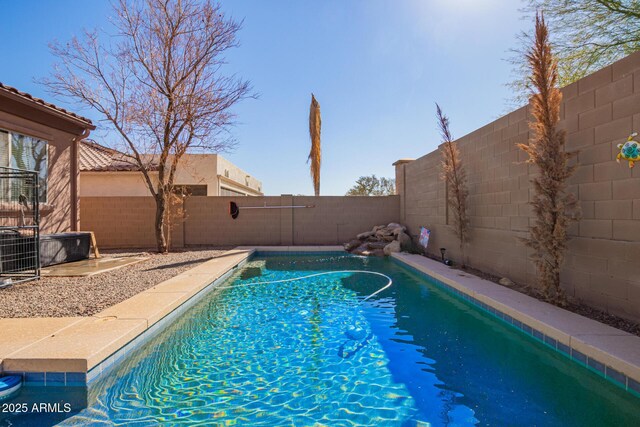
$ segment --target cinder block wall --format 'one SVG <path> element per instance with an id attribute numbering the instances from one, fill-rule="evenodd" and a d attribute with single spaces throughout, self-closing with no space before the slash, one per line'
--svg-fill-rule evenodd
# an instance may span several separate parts
<path id="1" fill-rule="evenodd" d="M 630 170 L 626 163 L 616 164 L 617 146 L 633 131 L 640 131 L 640 51 L 563 89 L 562 126 L 567 132 L 567 150 L 578 150 L 577 169 L 571 180 L 570 190 L 578 196 L 584 218 L 570 230 L 572 238 L 561 279 L 568 293 L 593 306 L 636 320 L 640 320 L 640 165 Z M 468 175 L 472 241 L 467 250 L 468 262 L 477 268 L 535 286 L 535 270 L 529 259 L 530 251 L 517 238 L 527 236 L 528 227 L 533 221 L 529 202 L 534 194 L 530 182 L 535 172 L 534 167 L 524 163 L 526 156 L 515 144 L 529 141 L 528 107 L 523 107 L 459 139 L 459 145 Z M 420 226 L 428 226 L 433 232 L 428 252 L 439 254 L 439 247 L 446 247 L 451 258 L 460 259 L 457 242 L 448 223 L 445 186 L 439 178 L 441 153 L 437 150 L 414 161 L 396 164 L 396 175 L 401 197 L 401 221 L 405 222 L 413 235 L 417 235 Z"/>
<path id="2" fill-rule="evenodd" d="M 261 197 L 189 197 L 184 204 L 184 211 L 175 214 L 183 221 L 176 220 L 172 235 L 173 247 L 195 245 L 231 246 L 238 245 L 332 245 L 341 244 L 353 238 L 359 233 L 370 229 L 375 225 L 399 221 L 400 213 L 398 196 L 374 197 L 323 196 L 319 197 L 282 195 Z M 154 221 L 155 205 L 152 197 L 82 197 L 81 202 L 81 226 L 83 230 L 94 231 L 99 247 L 155 247 Z M 242 209 L 242 206 L 272 206 L 313 205 L 313 208 L 291 209 Z M 236 220 L 232 219 L 228 213 L 230 200 L 236 202 L 241 212 Z"/>
<path id="3" fill-rule="evenodd" d="M 145 247 L 155 247 L 156 243 L 154 227 L 155 213 L 155 203 L 152 197 L 86 197 L 80 199 L 80 208 L 81 214 L 80 225 L 82 231 L 93 231 L 96 235 L 98 246 L 104 248 L 119 247 L 117 248 L 133 247 L 140 248 Z M 184 234 L 184 223 L 178 219 L 183 215 L 179 205 L 173 214 L 173 232 L 171 236 L 171 244 L 176 247 L 184 246 L 183 238 Z"/>

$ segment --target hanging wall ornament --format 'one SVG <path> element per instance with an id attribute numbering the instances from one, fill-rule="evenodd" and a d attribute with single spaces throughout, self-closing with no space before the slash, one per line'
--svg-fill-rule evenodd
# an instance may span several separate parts
<path id="1" fill-rule="evenodd" d="M 623 144 L 618 144 L 617 146 L 620 150 L 615 160 L 619 163 L 621 159 L 627 160 L 629 164 L 629 168 L 634 168 L 634 163 L 640 161 L 640 143 L 634 139 L 639 133 L 635 132 L 628 137 L 627 141 Z"/>

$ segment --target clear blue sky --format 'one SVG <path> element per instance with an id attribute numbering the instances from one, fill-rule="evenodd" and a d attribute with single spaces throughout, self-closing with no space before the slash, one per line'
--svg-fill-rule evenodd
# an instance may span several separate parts
<path id="1" fill-rule="evenodd" d="M 235 108 L 238 124 L 231 130 L 239 145 L 234 152 L 225 154 L 231 161 L 263 181 L 263 189 L 268 194 L 313 194 L 306 161 L 309 149 L 308 116 L 310 93 L 314 92 L 321 105 L 323 125 L 321 195 L 341 195 L 362 175 L 394 176 L 393 162 L 399 158 L 418 157 L 434 149 L 439 140 L 434 117 L 436 100 L 450 117 L 454 136 L 460 137 L 505 113 L 511 67 L 505 60 L 518 31 L 532 26 L 521 19 L 517 0 L 337 0 L 321 1 L 289 0 L 223 0 L 223 7 L 231 15 L 245 22 L 239 35 L 241 46 L 227 55 L 231 70 L 251 81 L 260 98 L 245 100 Z M 71 109 L 77 109 L 51 97 L 33 79 L 47 76 L 53 60 L 46 45 L 55 38 L 63 42 L 84 28 L 108 28 L 111 11 L 109 1 L 93 0 L 0 0 L 3 23 L 0 27 L 0 50 L 3 54 L 0 81 Z M 93 118 L 98 118 L 89 111 L 77 111 Z"/>

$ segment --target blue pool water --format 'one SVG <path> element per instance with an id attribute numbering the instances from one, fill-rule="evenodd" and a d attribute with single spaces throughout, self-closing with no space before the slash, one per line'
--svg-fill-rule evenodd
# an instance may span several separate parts
<path id="1" fill-rule="evenodd" d="M 640 425 L 640 400 L 574 362 L 390 260 L 333 254 L 288 256 L 276 255 L 255 257 L 216 290 L 209 294 L 177 321 L 89 387 L 86 408 L 64 415 L 12 418 L 13 424 L 110 425 L 282 425 L 455 426 L 476 425 L 571 426 Z M 386 278 L 359 273 L 341 273 L 282 283 L 242 286 L 250 283 L 288 279 L 334 270 L 365 270 L 385 273 L 395 281 L 392 287 L 363 303 L 363 299 L 387 283 Z M 60 400 L 74 398 L 65 394 L 78 392 L 28 387 L 18 399 L 37 401 L 43 393 L 53 394 Z"/>

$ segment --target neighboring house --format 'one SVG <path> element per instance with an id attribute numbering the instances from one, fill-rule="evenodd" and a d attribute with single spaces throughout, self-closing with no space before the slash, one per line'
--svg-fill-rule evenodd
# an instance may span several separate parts
<path id="1" fill-rule="evenodd" d="M 142 174 L 132 162 L 122 152 L 85 140 L 80 143 L 80 197 L 118 197 L 149 196 L 150 193 Z M 262 196 L 262 183 L 218 154 L 185 154 L 181 159 L 176 172 L 175 186 L 186 193 L 195 196 Z M 152 157 L 144 156 L 153 179 L 157 168 Z"/>
<path id="2" fill-rule="evenodd" d="M 79 141 L 87 137 L 95 127 L 90 120 L 80 116 L 11 87 L 0 83 L 0 166 L 37 171 L 39 175 L 40 217 L 41 233 L 77 231 L 79 226 L 79 188 L 78 149 Z"/>

